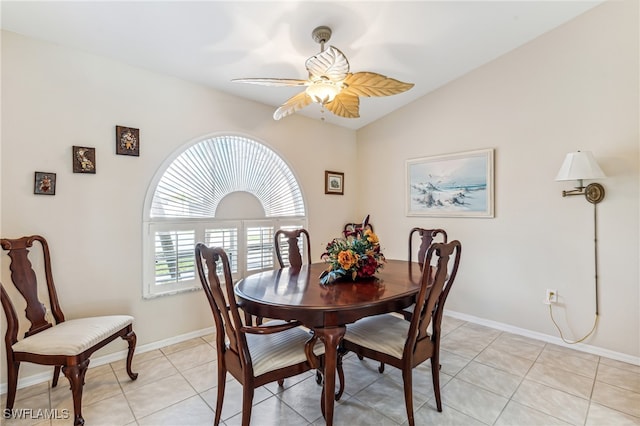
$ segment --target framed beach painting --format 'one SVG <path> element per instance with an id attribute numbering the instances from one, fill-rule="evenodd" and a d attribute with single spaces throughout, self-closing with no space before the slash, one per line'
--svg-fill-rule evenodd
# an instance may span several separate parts
<path id="1" fill-rule="evenodd" d="M 494 176 L 493 165 L 494 149 L 488 149 L 473 151 L 412 159 L 406 161 L 406 216 L 467 217 L 494 218 Z"/>

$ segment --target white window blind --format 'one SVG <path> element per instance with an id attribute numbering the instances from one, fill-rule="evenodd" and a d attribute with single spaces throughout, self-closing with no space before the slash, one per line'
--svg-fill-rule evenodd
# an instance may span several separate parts
<path id="1" fill-rule="evenodd" d="M 248 226 L 246 229 L 246 238 L 247 244 L 246 257 L 247 271 L 255 272 L 273 268 L 274 264 L 274 247 L 273 242 L 274 226 Z"/>
<path id="2" fill-rule="evenodd" d="M 305 210 L 302 195 L 294 175 L 286 163 L 271 149 L 250 139 L 238 136 L 225 136 L 208 139 L 194 145 L 187 149 L 171 163 L 158 183 L 154 192 L 150 215 L 154 218 L 197 217 L 213 217 L 219 203 L 227 194 L 237 191 L 244 191 L 255 195 L 262 203 L 266 217 L 305 216 Z"/>
<path id="3" fill-rule="evenodd" d="M 275 258 L 273 235 L 278 228 L 306 227 L 305 208 L 301 190 L 291 169 L 279 155 L 266 146 L 243 136 L 226 135 L 204 139 L 174 154 L 173 160 L 167 161 L 150 186 L 145 203 L 146 218 L 143 223 L 145 239 L 143 243 L 143 296 L 149 297 L 202 288 L 195 270 L 194 246 L 198 241 L 207 245 L 223 247 L 229 257 L 234 281 L 250 273 L 273 268 Z M 264 212 L 264 219 L 243 216 L 243 210 L 238 208 L 238 215 L 232 219 L 216 218 L 216 210 L 225 196 L 235 192 L 249 193 L 257 199 Z"/>
<path id="4" fill-rule="evenodd" d="M 195 233 L 192 231 L 169 231 L 155 233 L 155 252 L 156 284 L 161 285 L 173 284 L 183 281 L 193 280 L 195 276 L 195 268 L 193 250 L 195 242 Z"/>
<path id="5" fill-rule="evenodd" d="M 210 247 L 214 246 L 223 248 L 227 254 L 231 269 L 232 274 L 238 274 L 238 227 L 226 227 L 228 228 L 206 229 L 205 232 L 205 236 L 204 240 L 206 245 Z M 218 274 L 222 274 L 222 267 L 220 263 L 218 266 Z"/>

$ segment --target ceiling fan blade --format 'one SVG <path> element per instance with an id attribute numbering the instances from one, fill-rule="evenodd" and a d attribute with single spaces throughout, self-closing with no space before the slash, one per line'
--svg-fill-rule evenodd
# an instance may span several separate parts
<path id="1" fill-rule="evenodd" d="M 275 120 L 279 120 L 287 116 L 292 114 L 301 109 L 309 105 L 312 101 L 311 97 L 304 91 L 294 96 L 289 99 L 281 106 L 275 111 L 273 117 Z"/>
<path id="2" fill-rule="evenodd" d="M 347 76 L 349 72 L 349 63 L 345 55 L 338 49 L 333 46 L 328 46 L 330 47 L 319 54 L 309 58 L 305 63 L 311 79 L 318 79 L 322 77 L 325 77 L 332 81 L 337 82 L 344 80 Z"/>
<path id="3" fill-rule="evenodd" d="M 343 92 L 337 94 L 333 101 L 327 103 L 323 106 L 335 115 L 347 118 L 359 118 L 359 96 L 352 94 Z"/>
<path id="4" fill-rule="evenodd" d="M 230 81 L 235 82 L 253 84 L 260 85 L 281 87 L 282 86 L 305 86 L 309 84 L 308 80 L 290 79 L 266 78 L 244 78 L 242 79 L 233 79 Z"/>
<path id="5" fill-rule="evenodd" d="M 408 90 L 415 85 L 411 83 L 405 83 L 395 79 L 387 77 L 383 75 L 371 72 L 358 72 L 347 76 L 344 82 L 344 90 L 351 94 L 370 97 L 373 96 L 388 96 L 398 94 Z"/>

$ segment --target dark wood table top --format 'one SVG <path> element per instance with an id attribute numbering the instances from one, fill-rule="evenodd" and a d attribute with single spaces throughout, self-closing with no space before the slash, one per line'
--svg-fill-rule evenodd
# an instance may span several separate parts
<path id="1" fill-rule="evenodd" d="M 300 321 L 308 327 L 327 327 L 351 323 L 362 317 L 400 310 L 412 304 L 419 287 L 421 276 L 419 264 L 400 260 L 387 260 L 383 268 L 373 277 L 355 282 L 342 280 L 326 285 L 320 284 L 319 276 L 329 265 L 321 263 L 261 272 L 244 278 L 236 284 L 235 291 L 243 308 L 252 314 L 261 317 Z"/>
<path id="2" fill-rule="evenodd" d="M 335 380 L 337 360 L 337 348 L 346 331 L 346 325 L 366 316 L 398 311 L 411 305 L 414 301 L 420 285 L 421 273 L 419 264 L 398 260 L 387 260 L 383 268 L 373 277 L 355 282 L 347 280 L 339 281 L 326 285 L 320 284 L 320 275 L 328 266 L 326 262 L 261 272 L 242 279 L 235 286 L 235 292 L 240 306 L 248 313 L 257 317 L 287 320 L 297 320 L 314 331 L 314 335 L 324 343 L 325 351 L 324 379 L 321 405 L 327 425 L 331 426 L 333 422 Z"/>

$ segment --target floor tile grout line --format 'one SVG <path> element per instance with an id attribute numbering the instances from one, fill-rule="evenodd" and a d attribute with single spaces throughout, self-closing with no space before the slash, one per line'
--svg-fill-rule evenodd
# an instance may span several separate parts
<path id="1" fill-rule="evenodd" d="M 594 406 L 598 405 L 610 410 L 635 419 L 640 419 L 640 417 L 626 412 L 592 400 L 593 399 L 595 388 L 598 382 L 617 389 L 628 394 L 638 394 L 634 390 L 623 387 L 615 383 L 610 383 L 597 379 L 604 365 L 605 366 L 621 370 L 627 371 L 627 370 L 618 366 L 611 366 L 602 362 L 603 357 L 598 356 L 595 360 L 596 363 L 594 377 L 581 375 L 572 370 L 565 370 L 570 373 L 579 375 L 591 379 L 591 391 L 587 399 L 570 393 L 569 394 L 588 401 L 586 413 L 582 423 L 574 421 L 578 419 L 572 419 L 573 424 L 586 424 L 589 420 L 589 414 Z M 548 366 L 549 364 L 542 362 L 541 357 L 545 352 L 554 352 L 552 355 L 562 358 L 562 351 L 554 351 L 549 347 L 554 345 L 546 342 L 541 348 L 536 357 L 526 371 L 520 378 L 518 385 L 515 390 L 507 400 L 507 402 L 496 419 L 493 423 L 494 424 L 499 420 L 505 411 L 506 407 L 511 403 L 522 406 L 548 416 L 554 417 L 562 421 L 566 421 L 557 417 L 515 400 L 513 398 L 526 380 L 534 381 L 528 377 L 534 367 L 538 364 Z M 479 352 L 470 359 L 463 357 L 459 357 L 465 361 L 464 366 L 457 371 L 451 378 L 456 378 L 467 383 L 464 379 L 460 377 L 461 372 L 471 364 L 471 362 L 475 362 L 513 374 L 511 372 L 489 365 L 485 364 L 478 360 L 478 357 L 485 351 L 493 345 L 502 337 L 510 333 L 505 332 L 500 332 L 492 339 L 486 339 L 489 343 Z M 195 393 L 193 396 L 198 395 L 211 411 L 213 411 L 202 395 L 205 391 L 201 393 L 196 390 L 194 385 L 189 382 L 184 375 L 183 370 L 177 368 L 175 364 L 169 359 L 169 355 L 160 350 L 160 355 L 152 360 L 158 360 L 164 357 L 164 360 L 169 361 L 170 365 L 180 374 L 183 379 L 187 381 L 192 389 Z M 116 379 L 120 392 L 124 397 L 133 415 L 134 422 L 129 424 L 138 424 L 138 421 L 144 417 L 138 419 L 133 411 L 125 392 L 122 382 L 115 373 L 116 367 L 110 362 L 110 370 Z M 280 398 L 281 393 L 275 393 L 268 388 L 264 388 L 272 395 L 254 405 L 257 405 L 274 396 L 279 399 L 288 407 L 304 418 L 300 413 Z M 50 380 L 47 384 L 47 390 L 48 404 L 50 408 L 53 407 L 53 395 Z M 468 323 L 462 323 L 448 332 L 445 336 L 463 327 Z M 426 400 L 420 407 L 417 407 L 416 411 L 423 409 L 433 398 Z M 544 386 L 548 386 L 552 389 L 562 392 L 567 393 L 567 392 L 545 384 L 541 382 L 535 382 Z M 200 337 L 202 341 L 210 346 L 214 345 Z M 352 395 L 349 397 L 359 401 L 359 399 L 356 395 Z M 460 411 L 448 406 L 446 407 L 456 412 L 460 412 Z M 478 386 L 486 391 L 496 394 L 492 391 Z M 182 349 L 183 350 L 187 350 L 193 348 L 193 346 Z M 181 352 L 181 351 L 171 352 L 171 355 Z M 480 419 L 470 416 L 476 420 L 482 422 Z M 172 406 L 181 402 L 180 401 L 170 405 Z M 156 413 L 167 407 L 163 407 L 162 409 L 153 413 Z M 453 355 L 460 356 L 457 354 L 452 352 Z M 163 376 L 159 380 L 167 378 Z M 380 414 L 380 411 L 373 409 Z M 371 384 L 366 387 L 363 390 L 372 385 Z M 395 423 L 398 423 L 394 420 L 390 419 Z M 224 421 L 220 424 L 226 424 Z M 632 373 L 637 374 L 633 370 Z M 94 403 L 100 402 L 99 400 Z M 302 380 L 308 380 L 309 378 Z M 215 346 L 213 350 L 215 351 Z"/>
<path id="2" fill-rule="evenodd" d="M 513 399 L 516 394 L 522 385 L 525 381 L 528 375 L 537 361 L 540 355 L 546 346 L 546 342 L 542 347 L 536 358 L 532 363 L 525 374 L 522 376 L 518 385 L 510 397 L 508 403 L 507 403 L 494 423 L 498 421 L 506 408 L 506 406 L 512 402 L 523 406 L 545 415 L 550 415 L 543 412 L 537 409 L 538 408 L 531 407 Z M 555 416 L 551 416 L 557 419 L 559 419 Z M 558 420 L 565 421 L 560 419 Z"/>
<path id="3" fill-rule="evenodd" d="M 165 409 L 169 407 L 182 402 L 195 395 L 191 396 L 162 408 L 158 410 L 141 417 L 137 416 L 130 403 L 126 393 L 119 380 L 120 387 L 123 395 L 124 396 L 137 424 L 138 421 Z M 180 370 L 174 365 L 165 353 L 161 351 L 162 355 L 172 366 L 177 372 L 187 383 L 194 391 L 198 396 L 199 394 L 195 388 L 191 384 L 182 374 Z M 154 381 L 145 384 L 140 386 L 145 386 L 159 381 L 171 376 L 164 376 Z M 152 360 L 155 360 L 161 357 L 157 357 Z M 177 351 L 176 353 L 181 351 Z"/>
<path id="4" fill-rule="evenodd" d="M 498 396 L 502 396 L 490 390 L 469 382 L 457 376 L 473 362 L 476 362 L 498 370 L 513 374 L 514 373 L 484 363 L 476 359 L 494 343 L 499 339 L 499 337 L 505 333 L 501 331 L 498 335 L 477 354 L 462 368 L 452 377 L 479 388 Z M 521 377 L 520 382 L 510 397 L 507 398 L 507 402 L 503 407 L 493 423 L 494 424 L 499 420 L 504 411 L 511 401 L 518 402 L 512 399 L 526 379 L 527 376 L 537 361 L 547 344 L 545 343 L 544 345 L 525 373 Z M 550 415 L 532 407 L 526 406 L 529 408 L 546 415 Z M 480 419 L 474 418 L 476 420 L 481 421 Z M 523 358 L 516 355 L 512 355 L 521 358 Z M 556 389 L 562 392 L 562 390 Z M 550 416 L 557 418 L 556 416 Z M 542 384 L 546 386 L 548 385 Z M 558 419 L 563 421 L 562 419 Z M 586 422 L 586 415 L 585 420 Z"/>
<path id="5" fill-rule="evenodd" d="M 306 380 L 315 380 L 314 376 L 309 376 L 309 377 L 298 382 L 288 388 L 284 389 L 279 393 L 273 393 L 267 388 L 272 394 L 272 397 L 276 398 L 289 408 L 295 412 L 306 421 L 309 425 L 313 425 L 313 421 L 309 421 L 305 416 L 300 413 L 293 407 L 289 404 L 282 398 L 279 396 L 288 389 L 291 389 L 300 384 Z M 266 399 L 258 403 L 259 404 L 267 400 Z M 320 394 L 318 400 L 320 402 Z M 264 385 L 266 389 L 266 385 Z"/>
<path id="6" fill-rule="evenodd" d="M 377 413 L 378 413 L 386 419 L 393 422 L 399 426 L 404 424 L 408 421 L 407 420 L 406 418 L 405 421 L 398 423 L 397 421 L 386 415 L 379 410 L 366 403 L 366 402 L 361 399 L 358 398 L 356 393 L 356 395 L 352 395 L 346 400 L 354 399 L 358 401 L 362 404 L 370 408 L 376 412 Z M 427 399 L 423 405 L 421 405 L 417 410 L 414 406 L 414 413 L 420 409 L 423 406 L 428 403 L 429 399 Z"/>
<path id="7" fill-rule="evenodd" d="M 597 366 L 596 364 L 596 369 L 591 386 L 587 408 L 583 425 L 586 425 L 586 423 L 589 417 L 589 413 L 591 410 L 592 405 L 593 401 L 593 393 L 594 393 L 598 375 L 601 363 L 601 357 L 598 357 Z"/>
<path id="8" fill-rule="evenodd" d="M 353 398 L 360 402 L 367 407 L 383 416 L 385 418 L 399 425 L 403 425 L 406 421 L 400 423 L 381 412 L 377 408 L 372 406 L 363 400 L 357 397 L 358 394 L 364 391 L 374 385 L 378 382 L 384 379 L 385 377 L 393 381 L 393 379 L 390 374 L 388 370 L 383 373 L 379 373 L 376 379 L 368 385 L 358 391 L 354 394 L 349 394 L 349 398 L 344 401 Z M 414 413 L 421 407 L 425 404 L 427 404 L 430 399 L 429 398 L 417 409 L 416 409 L 414 405 Z M 358 357 L 352 353 L 352 359 Z M 399 371 L 400 370 L 394 367 L 393 368 Z M 359 359 L 357 362 L 362 362 Z M 345 389 L 345 394 L 347 393 Z"/>
<path id="9" fill-rule="evenodd" d="M 112 364 L 113 363 L 108 364 L 115 378 L 121 393 L 130 411 L 135 423 L 137 424 L 137 418 L 133 409 L 127 397 L 125 392 L 121 381 L 116 373 L 115 369 Z M 129 380 L 131 380 L 130 377 Z"/>

